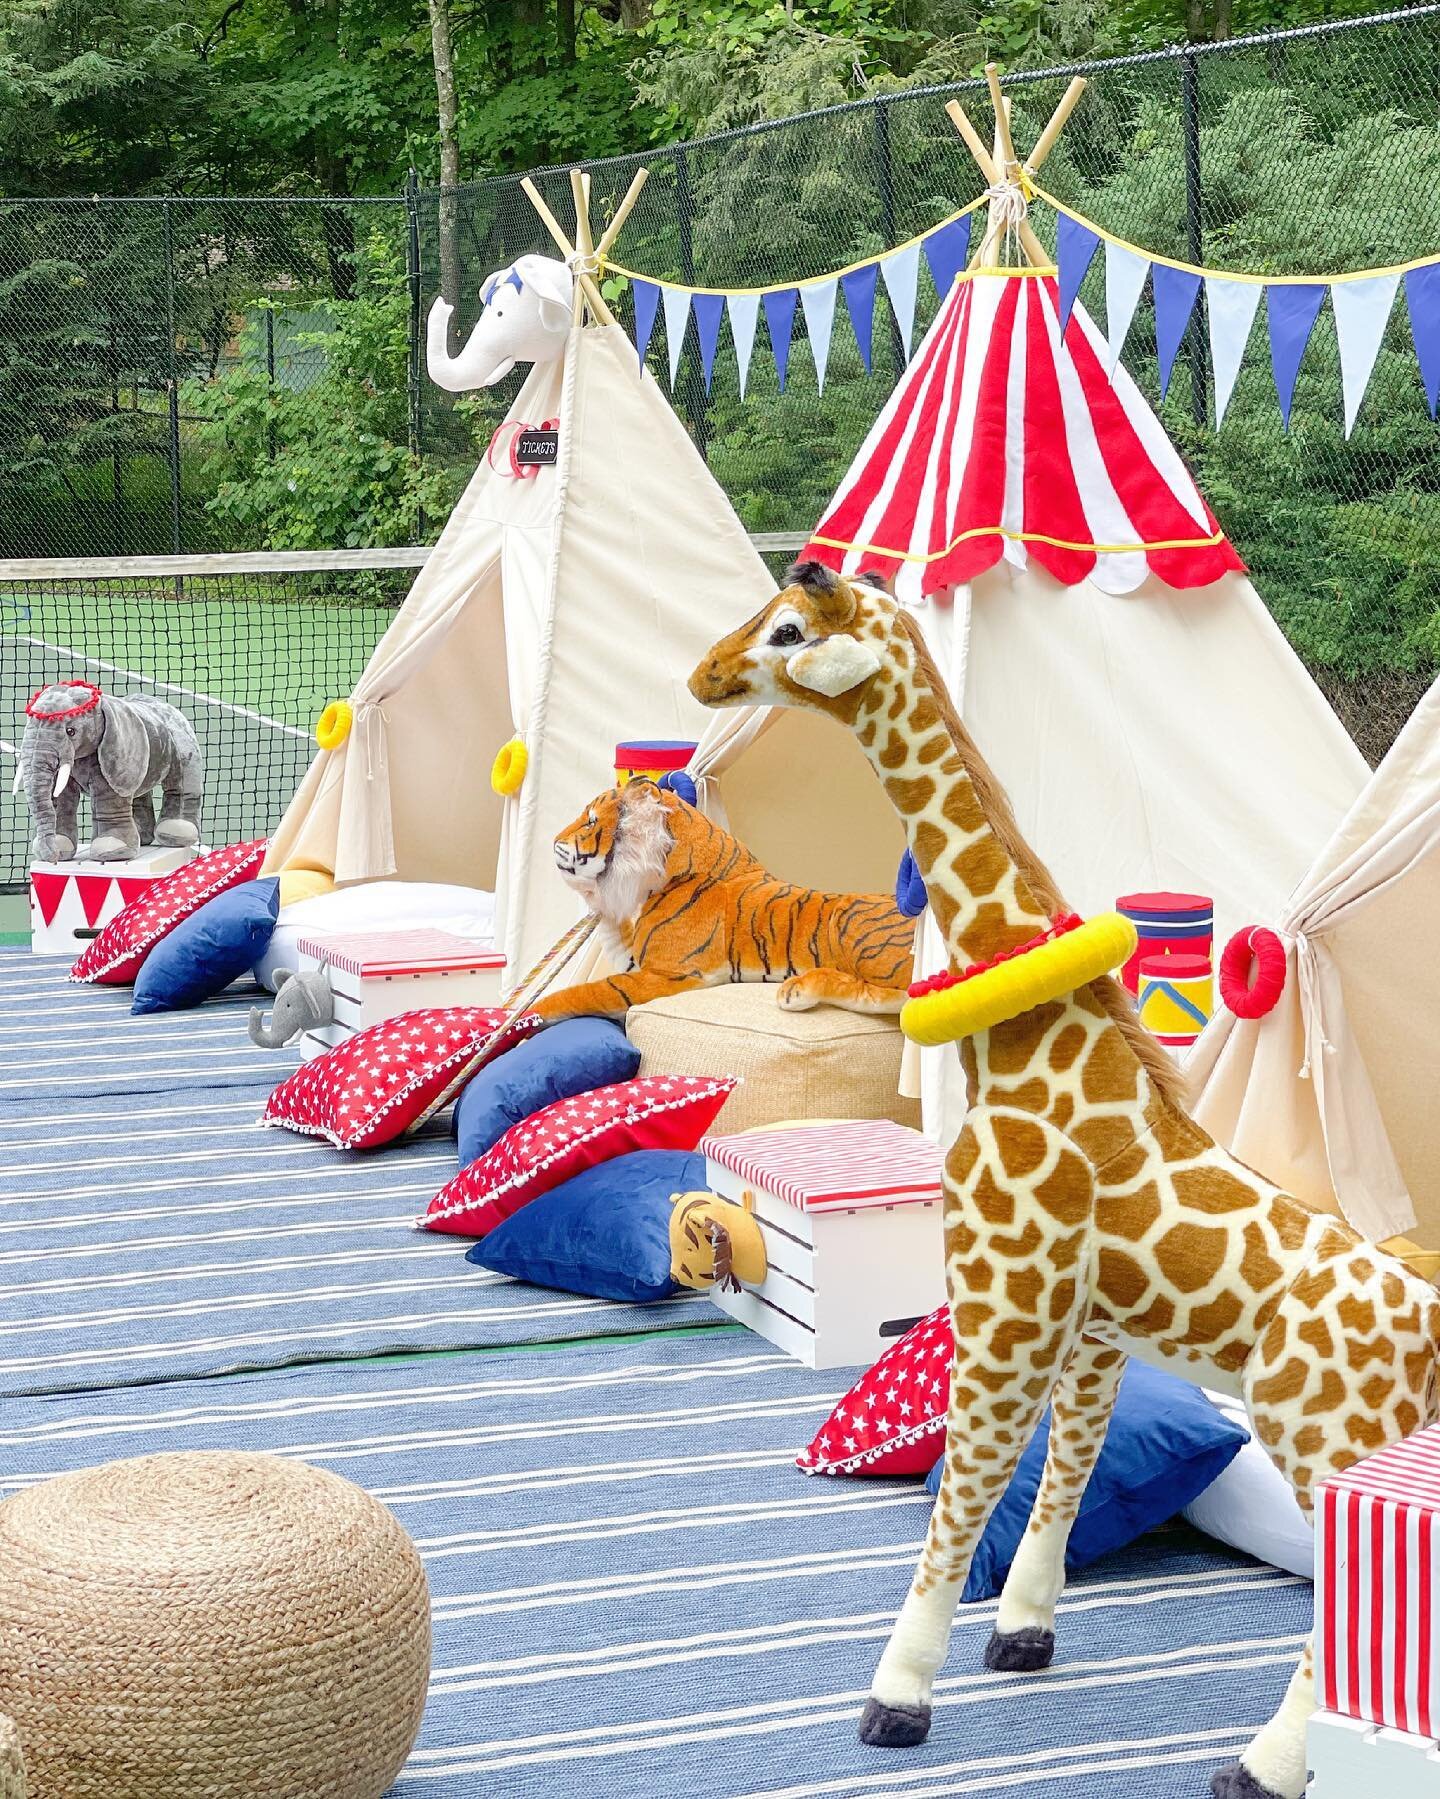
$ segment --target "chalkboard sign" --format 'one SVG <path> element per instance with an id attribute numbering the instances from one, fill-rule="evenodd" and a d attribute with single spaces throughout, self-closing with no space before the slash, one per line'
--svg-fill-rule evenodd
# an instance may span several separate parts
<path id="1" fill-rule="evenodd" d="M 520 431 L 515 440 L 515 460 L 518 466 L 554 467 L 558 457 L 558 430 L 533 429 Z"/>

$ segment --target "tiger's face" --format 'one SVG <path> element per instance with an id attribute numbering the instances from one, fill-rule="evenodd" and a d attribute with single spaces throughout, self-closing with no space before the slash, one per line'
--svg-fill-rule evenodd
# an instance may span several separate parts
<path id="1" fill-rule="evenodd" d="M 664 881 L 666 863 L 674 841 L 668 812 L 682 803 L 647 780 L 632 780 L 623 788 L 613 788 L 597 796 L 579 817 L 555 836 L 554 853 L 559 874 L 594 914 L 618 922 L 628 920 Z"/>

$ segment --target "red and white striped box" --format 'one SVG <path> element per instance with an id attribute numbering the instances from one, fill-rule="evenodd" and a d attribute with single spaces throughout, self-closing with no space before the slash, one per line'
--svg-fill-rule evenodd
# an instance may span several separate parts
<path id="1" fill-rule="evenodd" d="M 818 1368 L 869 1365 L 898 1335 L 945 1300 L 940 1150 L 927 1137 L 887 1120 L 861 1121 L 809 1121 L 702 1139 L 710 1189 L 732 1201 L 750 1193 L 766 1247 L 768 1267 L 764 1284 L 735 1293 L 712 1291 L 714 1303 L 807 1365 Z"/>
<path id="2" fill-rule="evenodd" d="M 330 1024 L 302 1034 L 301 1051 L 306 1060 L 319 1055 L 351 1035 L 404 1012 L 429 1007 L 497 1005 L 506 959 L 488 944 L 475 943 L 439 929 L 305 936 L 297 941 L 298 972 L 304 973 L 325 964 L 334 1001 L 334 1018 Z"/>
<path id="3" fill-rule="evenodd" d="M 1388 1447 L 1321 1484 L 1316 1512 L 1316 1679 L 1318 1704 L 1324 1711 L 1432 1739 L 1440 1730 L 1440 1426 Z"/>

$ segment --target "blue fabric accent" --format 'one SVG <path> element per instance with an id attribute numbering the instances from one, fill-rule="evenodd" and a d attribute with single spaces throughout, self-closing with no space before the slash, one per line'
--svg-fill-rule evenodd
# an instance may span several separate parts
<path id="1" fill-rule="evenodd" d="M 1162 398 L 1167 394 L 1175 360 L 1193 311 L 1200 286 L 1200 275 L 1155 262 L 1152 266 L 1152 276 L 1156 337 L 1161 379 L 1160 387 Z"/>
<path id="2" fill-rule="evenodd" d="M 799 297 L 797 288 L 763 294 L 762 305 L 767 323 L 780 391 L 784 393 L 795 316 Z"/>
<path id="3" fill-rule="evenodd" d="M 1289 428 L 1294 391 L 1300 363 L 1328 289 L 1324 284 L 1286 284 L 1266 286 L 1266 301 L 1273 375 L 1285 427 Z"/>
<path id="4" fill-rule="evenodd" d="M 1057 276 L 1060 320 L 1062 328 L 1066 325 L 1080 288 L 1100 241 L 1096 234 L 1062 212 L 1057 223 Z"/>
<path id="5" fill-rule="evenodd" d="M 1404 275 L 1404 285 L 1413 341 L 1421 373 L 1430 415 L 1435 418 L 1440 394 L 1440 266 L 1430 266 L 1409 271 Z"/>
<path id="6" fill-rule="evenodd" d="M 705 392 L 710 392 L 719 333 L 724 311 L 724 295 L 696 292 L 692 300 L 700 349 Z"/>
<path id="7" fill-rule="evenodd" d="M 518 293 L 523 292 L 523 281 L 515 269 L 511 268 L 500 272 L 487 283 L 481 294 L 482 303 L 489 306 L 499 289 L 504 286 L 512 286 Z"/>
<path id="8" fill-rule="evenodd" d="M 698 796 L 695 780 L 684 770 L 672 770 L 662 775 L 658 784 L 663 789 L 669 790 L 686 803 L 692 806 L 696 805 Z"/>
<path id="9" fill-rule="evenodd" d="M 967 214 L 927 235 L 921 242 L 938 297 L 943 302 L 968 259 L 972 216 Z"/>
<path id="10" fill-rule="evenodd" d="M 643 366 L 653 332 L 660 300 L 660 290 L 657 284 L 637 279 L 632 282 L 634 299 L 634 328 L 638 359 Z"/>
<path id="11" fill-rule="evenodd" d="M 906 917 L 917 917 L 926 909 L 928 898 L 923 879 L 908 846 L 902 856 L 897 873 L 895 896 L 897 909 Z"/>
<path id="12" fill-rule="evenodd" d="M 671 1277 L 669 1223 L 674 1195 L 706 1187 L 706 1158 L 694 1152 L 648 1150 L 631 1152 L 589 1169 L 525 1205 L 467 1252 L 467 1262 L 537 1285 L 597 1298 L 642 1304 L 671 1297 L 681 1289 Z"/>
<path id="13" fill-rule="evenodd" d="M 247 972 L 264 953 L 275 930 L 279 904 L 279 877 L 244 882 L 213 897 L 167 934 L 147 955 L 134 983 L 132 1013 L 141 1014 L 193 1007 L 223 991 L 231 982 Z"/>
<path id="14" fill-rule="evenodd" d="M 864 368 L 868 376 L 872 371 L 873 324 L 876 289 L 879 270 L 878 264 L 870 263 L 840 276 L 840 283 Z"/>
<path id="15" fill-rule="evenodd" d="M 1199 1028 L 1203 1028 L 1208 1022 L 1208 1017 L 1197 1005 L 1179 992 L 1170 982 L 1162 980 L 1153 980 L 1148 982 L 1141 997 L 1142 1002 L 1151 993 L 1157 991 L 1171 999 L 1173 1003 L 1188 1014 Z"/>
<path id="16" fill-rule="evenodd" d="M 515 1124 L 553 1102 L 634 1077 L 640 1065 L 640 1052 L 629 1043 L 622 1026 L 606 1018 L 588 1017 L 563 1020 L 513 1048 L 483 1068 L 464 1088 L 454 1113 L 454 1128 L 462 1167 L 484 1154 Z"/>
<path id="17" fill-rule="evenodd" d="M 1065 1552 L 1067 1573 L 1073 1573 L 1174 1517 L 1216 1479 L 1248 1439 L 1247 1433 L 1225 1418 L 1197 1388 L 1168 1373 L 1132 1360 L 1126 1367 L 1110 1426 Z M 966 1603 L 998 1595 L 1021 1541 L 1040 1482 L 1049 1440 L 1050 1414 L 1047 1410 L 988 1524 L 974 1558 L 963 1597 Z M 932 1494 L 939 1491 L 943 1455 L 924 1483 Z"/>

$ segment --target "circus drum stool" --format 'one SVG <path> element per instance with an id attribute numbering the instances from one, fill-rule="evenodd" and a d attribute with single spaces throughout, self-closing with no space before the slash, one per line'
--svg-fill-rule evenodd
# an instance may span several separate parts
<path id="1" fill-rule="evenodd" d="M 402 1768 L 420 1726 L 431 1655 L 425 1571 L 409 1538 L 389 1512 L 351 1483 L 299 1462 L 241 1452 L 151 1455 L 60 1476 L 0 1503 L 0 1714 L 0 1796 L 36 1799 L 380 1799 Z M 6 1722 L 17 1729 L 25 1780 L 16 1779 L 16 1755 Z"/>

